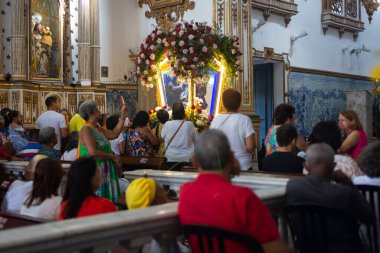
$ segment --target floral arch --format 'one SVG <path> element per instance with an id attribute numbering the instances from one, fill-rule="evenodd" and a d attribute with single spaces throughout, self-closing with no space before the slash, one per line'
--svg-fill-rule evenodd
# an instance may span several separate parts
<path id="1" fill-rule="evenodd" d="M 140 84 L 148 89 L 156 86 L 158 95 L 158 105 L 162 107 L 168 105 L 164 97 L 163 73 L 165 73 L 170 69 L 172 74 L 179 83 L 185 83 L 188 87 L 188 106 L 193 106 L 196 102 L 196 86 L 201 86 L 209 82 L 210 76 L 210 72 L 215 71 L 219 72 L 218 79 L 218 88 L 216 94 L 215 110 L 214 113 L 218 114 L 220 107 L 220 98 L 223 87 L 230 87 L 234 79 L 238 76 L 240 69 L 240 65 L 239 58 L 241 54 L 239 47 L 239 42 L 237 37 L 229 37 L 222 34 L 209 26 L 205 23 L 191 22 L 183 22 L 167 29 L 156 27 L 147 37 L 141 45 L 138 53 L 137 64 L 137 75 L 140 79 Z"/>

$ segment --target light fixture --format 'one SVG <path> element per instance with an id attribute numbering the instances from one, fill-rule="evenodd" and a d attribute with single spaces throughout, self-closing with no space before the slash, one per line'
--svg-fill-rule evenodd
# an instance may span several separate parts
<path id="1" fill-rule="evenodd" d="M 362 0 L 362 2 L 365 8 L 368 15 L 368 19 L 370 24 L 371 24 L 372 16 L 375 11 L 377 11 L 379 4 L 378 0 Z"/>

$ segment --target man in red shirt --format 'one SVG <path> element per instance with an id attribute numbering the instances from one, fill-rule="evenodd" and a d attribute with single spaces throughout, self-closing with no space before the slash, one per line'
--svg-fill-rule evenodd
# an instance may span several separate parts
<path id="1" fill-rule="evenodd" d="M 272 218 L 270 213 L 259 198 L 255 195 L 251 189 L 231 184 L 231 178 L 240 173 L 240 167 L 231 150 L 227 138 L 221 131 L 215 130 L 207 130 L 200 134 L 195 143 L 194 157 L 192 159 L 194 165 L 200 173 L 194 182 L 184 184 L 181 189 L 180 194 L 180 198 L 178 210 L 181 224 L 184 225 L 197 224 L 210 226 L 248 235 L 256 239 L 262 246 L 266 253 L 271 253 L 290 252 L 288 248 L 280 239 L 276 224 Z M 247 249 L 233 242 L 226 244 L 226 252 L 248 252 Z"/>

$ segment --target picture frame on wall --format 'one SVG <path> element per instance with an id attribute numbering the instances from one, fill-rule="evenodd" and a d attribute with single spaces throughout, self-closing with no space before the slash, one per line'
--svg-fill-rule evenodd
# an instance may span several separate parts
<path id="1" fill-rule="evenodd" d="M 29 61 L 28 68 L 29 80 L 43 81 L 60 82 L 62 81 L 62 46 L 62 23 L 61 19 L 62 15 L 62 5 L 60 0 L 29 0 L 28 39 L 29 37 Z"/>

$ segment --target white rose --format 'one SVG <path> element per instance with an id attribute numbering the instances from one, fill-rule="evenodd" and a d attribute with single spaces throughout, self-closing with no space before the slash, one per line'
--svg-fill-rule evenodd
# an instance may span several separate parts
<path id="1" fill-rule="evenodd" d="M 140 56 L 137 61 L 139 65 L 140 63 L 141 65 L 141 61 Z"/>
<path id="2" fill-rule="evenodd" d="M 145 70 L 144 73 L 144 75 L 147 75 L 148 73 L 149 72 Z"/>
<path id="3" fill-rule="evenodd" d="M 153 60 L 155 59 L 155 54 L 152 53 L 150 56 L 150 59 Z"/>
<path id="4" fill-rule="evenodd" d="M 232 54 L 235 54 L 236 52 L 235 48 L 234 50 L 233 48 L 231 51 Z"/>
<path id="5" fill-rule="evenodd" d="M 154 49 L 154 45 L 151 45 L 150 48 L 152 51 Z"/>
<path id="6" fill-rule="evenodd" d="M 147 49 L 147 46 L 149 45 L 145 44 L 143 45 L 144 49 Z"/>
<path id="7" fill-rule="evenodd" d="M 203 52 L 207 52 L 208 51 L 207 47 L 204 46 L 202 49 Z"/>
<path id="8" fill-rule="evenodd" d="M 185 43 L 182 39 L 179 43 L 180 46 L 182 47 Z"/>
<path id="9" fill-rule="evenodd" d="M 148 64 L 150 63 L 149 60 L 146 60 L 145 63 Z"/>
<path id="10" fill-rule="evenodd" d="M 154 88 L 153 83 L 151 83 L 147 86 L 150 88 L 153 88 L 153 86 Z"/>
<path id="11" fill-rule="evenodd" d="M 159 44 L 163 43 L 162 42 L 161 38 L 158 38 L 157 43 Z"/>
<path id="12" fill-rule="evenodd" d="M 166 47 L 170 46 L 169 45 L 169 43 L 165 42 L 164 45 Z"/>
<path id="13" fill-rule="evenodd" d="M 204 122 L 200 120 L 197 120 L 196 123 L 198 126 L 204 126 Z"/>
<path id="14" fill-rule="evenodd" d="M 144 53 L 141 53 L 140 58 L 144 58 L 145 57 Z"/>
<path id="15" fill-rule="evenodd" d="M 194 52 L 194 48 L 192 47 L 189 48 L 190 53 L 193 53 Z"/>
<path id="16" fill-rule="evenodd" d="M 159 35 L 163 32 L 160 30 L 159 30 L 157 31 L 157 35 Z"/>
<path id="17" fill-rule="evenodd" d="M 148 81 L 151 82 L 152 81 L 152 77 L 150 77 L 152 76 L 148 77 Z"/>
<path id="18" fill-rule="evenodd" d="M 215 50 L 217 47 L 217 46 L 214 42 L 213 47 Z"/>
<path id="19" fill-rule="evenodd" d="M 181 60 L 186 63 L 187 63 L 188 59 L 184 57 L 181 59 Z"/>
<path id="20" fill-rule="evenodd" d="M 172 41 L 171 44 L 171 46 L 175 46 L 176 42 L 177 41 Z"/>
<path id="21" fill-rule="evenodd" d="M 194 62 L 198 61 L 198 59 L 199 58 L 195 57 L 193 59 Z"/>
<path id="22" fill-rule="evenodd" d="M 202 46 L 204 44 L 204 40 L 202 39 L 199 40 L 199 41 Z"/>

